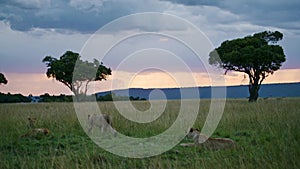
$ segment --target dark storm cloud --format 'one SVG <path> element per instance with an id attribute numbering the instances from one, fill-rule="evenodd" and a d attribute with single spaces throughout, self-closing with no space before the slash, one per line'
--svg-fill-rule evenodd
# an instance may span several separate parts
<path id="1" fill-rule="evenodd" d="M 163 12 L 181 9 L 170 5 L 171 3 L 176 4 L 181 4 L 187 6 L 211 6 L 228 11 L 240 17 L 239 20 L 249 22 L 257 25 L 281 28 L 286 29 L 300 29 L 300 25 L 298 17 L 300 16 L 300 0 L 280 0 L 268 1 L 254 0 L 250 1 L 246 0 L 160 0 L 162 1 L 154 0 L 91 0 L 87 1 L 83 0 L 2 0 L 0 3 L 0 20 L 8 22 L 14 30 L 27 31 L 33 28 L 46 28 L 63 29 L 81 32 L 84 33 L 92 33 L 113 20 L 126 15 L 141 12 Z M 216 18 L 218 23 L 222 23 L 222 18 Z"/>
<path id="2" fill-rule="evenodd" d="M 46 2 L 41 0 L 11 0 L 13 1 L 5 0 L 0 2 L 0 20 L 8 22 L 13 30 L 27 31 L 33 28 L 45 28 L 64 29 L 86 33 L 92 33 L 111 21 L 122 16 L 138 12 L 159 11 L 159 5 L 155 6 L 149 5 L 153 7 L 148 10 L 148 3 L 152 3 L 151 1 L 113 0 L 108 1 L 106 0 L 97 0 L 89 1 L 75 0 L 65 1 L 55 0 Z"/>
<path id="3" fill-rule="evenodd" d="M 182 4 L 191 6 L 196 5 L 217 5 L 218 3 L 218 1 L 212 0 L 160 0 L 163 1 L 170 1 L 174 3 Z"/>
<path id="4" fill-rule="evenodd" d="M 107 17 L 98 15 L 93 11 L 83 11 L 77 8 L 70 6 L 67 2 L 63 1 L 54 1 L 48 6 L 39 6 L 39 8 L 24 8 L 24 5 L 22 4 L 8 2 L 1 5 L 0 10 L 1 8 L 0 19 L 10 22 L 12 29 L 23 31 L 27 31 L 33 28 L 45 28 L 66 29 L 83 32 L 95 30 L 104 23 L 109 21 L 113 16 L 108 20 Z"/>
<path id="5" fill-rule="evenodd" d="M 210 6 L 215 6 L 221 9 L 229 11 L 240 16 L 242 20 L 248 21 L 254 24 L 265 26 L 272 26 L 287 29 L 300 29 L 300 24 L 299 20 L 300 12 L 300 0 L 276 0 L 272 1 L 268 0 L 264 1 L 260 0 L 251 0 L 253 1 L 245 0 L 186 0 L 161 0 L 164 1 L 169 1 L 173 3 L 182 4 L 188 6 L 201 6 L 205 5 Z"/>

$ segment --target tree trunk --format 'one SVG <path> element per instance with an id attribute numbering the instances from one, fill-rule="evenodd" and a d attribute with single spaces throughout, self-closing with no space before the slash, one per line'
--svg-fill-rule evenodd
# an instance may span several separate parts
<path id="1" fill-rule="evenodd" d="M 257 101 L 259 95 L 258 93 L 260 86 L 258 83 L 253 83 L 255 84 L 249 84 L 249 92 L 250 94 L 248 102 L 249 100 L 249 102 L 253 102 Z"/>
<path id="2" fill-rule="evenodd" d="M 76 88 L 74 84 L 72 84 L 70 90 L 71 88 L 71 90 L 74 94 L 75 96 L 79 95 L 79 91 L 78 88 Z"/>

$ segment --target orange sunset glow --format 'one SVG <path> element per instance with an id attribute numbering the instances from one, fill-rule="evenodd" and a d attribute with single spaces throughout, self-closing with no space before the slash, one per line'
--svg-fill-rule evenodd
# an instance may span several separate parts
<path id="1" fill-rule="evenodd" d="M 184 87 L 178 83 L 184 81 L 188 73 L 182 72 L 176 72 L 176 79 L 170 74 L 165 73 L 161 72 L 154 72 L 140 73 L 136 75 L 128 72 L 118 72 L 116 77 L 113 72 L 113 75 L 109 77 L 107 81 L 96 82 L 95 85 L 91 86 L 89 93 L 92 93 L 116 89 L 137 88 L 167 88 L 188 87 L 199 86 L 212 86 L 215 84 L 211 84 L 210 80 L 206 73 L 193 73 L 193 75 L 195 82 L 185 83 Z M 0 85 L 0 92 L 9 93 L 20 93 L 24 95 L 32 94 L 37 96 L 46 93 L 53 95 L 66 94 L 68 95 L 72 93 L 66 86 L 52 78 L 47 78 L 45 74 L 39 73 L 33 74 L 29 74 L 5 73 L 8 81 L 9 81 L 7 85 Z M 300 82 L 300 69 L 283 69 L 277 71 L 272 75 L 269 76 L 262 84 L 273 83 L 285 83 Z M 226 86 L 239 85 L 248 85 L 248 78 L 243 73 L 231 72 L 224 76 L 226 82 Z"/>

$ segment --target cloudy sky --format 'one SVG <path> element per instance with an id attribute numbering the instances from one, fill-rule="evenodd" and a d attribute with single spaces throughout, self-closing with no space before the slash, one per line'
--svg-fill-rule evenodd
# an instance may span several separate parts
<path id="1" fill-rule="evenodd" d="M 284 38 L 279 44 L 283 46 L 287 59 L 280 70 L 267 79 L 265 83 L 288 82 L 300 82 L 300 61 L 299 57 L 300 49 L 300 0 L 278 0 L 268 1 L 254 0 L 250 1 L 242 0 L 120 0 L 0 0 L 0 72 L 4 73 L 10 83 L 0 86 L 0 92 L 6 92 L 39 95 L 45 93 L 56 94 L 63 93 L 70 94 L 71 92 L 64 86 L 56 81 L 45 77 L 46 67 L 41 61 L 45 56 L 49 55 L 58 58 L 67 50 L 79 52 L 89 49 L 95 52 L 83 52 L 88 60 L 91 56 L 98 59 L 97 52 L 102 51 L 107 43 L 116 42 L 126 35 L 131 35 L 137 33 L 152 32 L 161 33 L 157 35 L 153 34 L 130 37 L 115 46 L 103 60 L 104 64 L 113 69 L 113 74 L 107 82 L 102 82 L 94 88 L 98 91 L 109 90 L 114 82 L 114 88 L 139 87 L 149 88 L 154 87 L 175 87 L 192 86 L 192 84 L 184 84 L 178 83 L 192 72 L 196 86 L 212 85 L 209 78 L 205 72 L 202 63 L 206 59 L 198 61 L 191 50 L 178 41 L 162 34 L 171 34 L 183 39 L 189 39 L 186 35 L 190 27 L 167 17 L 145 17 L 126 20 L 111 24 L 99 33 L 99 30 L 118 18 L 132 14 L 148 12 L 157 12 L 179 17 L 196 26 L 210 42 L 210 47 L 204 43 L 205 39 L 194 39 L 193 43 L 198 43 L 206 49 L 201 55 L 205 58 L 205 54 L 225 40 L 242 37 L 266 30 L 278 30 L 284 34 Z M 225 77 L 227 85 L 233 85 L 248 84 L 243 74 L 231 73 Z M 98 31 L 100 40 L 97 47 L 89 43 Z M 179 65 L 183 63 L 189 68 L 189 73 Z"/>

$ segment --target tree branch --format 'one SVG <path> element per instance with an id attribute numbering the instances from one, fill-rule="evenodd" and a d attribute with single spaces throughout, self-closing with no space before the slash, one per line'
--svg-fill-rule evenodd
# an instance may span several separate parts
<path id="1" fill-rule="evenodd" d="M 91 81 L 92 80 L 87 80 L 85 87 L 84 95 L 85 94 L 86 95 L 88 89 L 88 85 Z"/>
<path id="2" fill-rule="evenodd" d="M 262 77 L 260 81 L 259 80 L 259 85 L 261 85 L 263 81 L 267 76 L 266 77 L 265 73 L 262 73 Z"/>

